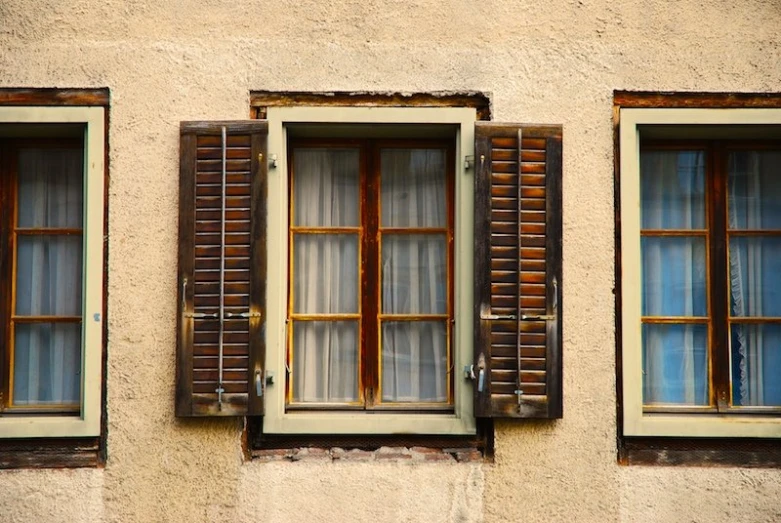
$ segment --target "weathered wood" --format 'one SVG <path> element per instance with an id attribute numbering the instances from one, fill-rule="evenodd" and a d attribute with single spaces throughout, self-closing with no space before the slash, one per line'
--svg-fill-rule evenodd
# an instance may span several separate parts
<path id="1" fill-rule="evenodd" d="M 561 279 L 561 126 L 530 126 L 495 123 L 477 123 L 476 128 L 476 149 L 477 167 L 475 186 L 475 363 L 483 362 L 486 375 L 484 392 L 475 391 L 475 415 L 486 417 L 561 417 L 560 307 Z M 523 315 L 556 315 L 558 319 L 546 321 L 480 320 L 481 313 L 519 318 Z M 515 391 L 520 387 L 524 394 L 519 402 Z M 529 349 L 529 343 L 536 343 L 536 348 Z M 534 358 L 530 358 L 529 350 L 534 350 Z"/>
<path id="2" fill-rule="evenodd" d="M 248 414 L 260 415 L 264 413 L 266 344 L 265 339 L 266 307 L 267 245 L 266 237 L 267 227 L 268 171 L 267 139 L 264 134 L 255 133 L 251 137 L 251 150 L 250 157 L 252 162 L 251 199 L 252 205 L 250 210 L 251 220 L 251 237 L 250 266 L 252 270 L 252 277 L 250 281 L 249 312 L 254 315 L 249 319 L 249 356 L 247 381 L 249 385 L 248 398 Z M 256 378 L 260 380 L 261 388 L 259 395 L 255 383 Z"/>
<path id="3" fill-rule="evenodd" d="M 489 120 L 491 116 L 490 109 L 490 99 L 482 93 L 473 92 L 455 93 L 446 92 L 414 93 L 384 93 L 326 92 L 320 93 L 288 91 L 284 92 L 252 91 L 250 95 L 251 106 L 259 109 L 255 116 L 259 118 L 265 118 L 265 107 L 278 106 L 290 107 L 295 106 L 354 107 L 459 107 L 476 108 L 478 120 Z"/>
<path id="4" fill-rule="evenodd" d="M 0 440 L 0 469 L 27 468 L 68 468 L 97 467 L 103 463 L 101 456 L 101 438 L 76 438 L 74 439 L 35 439 L 13 440 Z"/>
<path id="5" fill-rule="evenodd" d="M 563 417 L 563 401 L 562 378 L 563 367 L 562 354 L 562 313 L 563 309 L 562 248 L 563 239 L 562 220 L 562 135 L 547 137 L 546 178 L 547 207 L 546 212 L 547 217 L 546 232 L 546 271 L 548 295 L 546 301 L 546 313 L 555 317 L 553 321 L 546 322 L 547 349 L 547 380 L 548 418 L 559 418 Z"/>
<path id="6" fill-rule="evenodd" d="M 267 122 L 181 122 L 179 302 L 180 306 L 177 369 L 177 416 L 194 416 L 263 414 L 263 400 L 253 387 L 256 370 L 262 381 L 265 350 L 262 325 L 265 321 L 266 225 L 267 172 L 266 145 Z M 221 337 L 220 321 L 212 316 L 220 311 L 220 268 L 223 249 L 225 257 L 223 305 L 225 314 L 252 313 L 251 318 L 227 318 L 223 320 Z M 220 336 L 223 344 L 223 404 L 218 403 Z M 222 189 L 222 128 L 226 128 L 226 188 Z M 226 205 L 224 243 L 221 235 L 223 197 Z M 199 313 L 210 316 L 195 318 Z"/>
<path id="7" fill-rule="evenodd" d="M 763 108 L 781 108 L 781 96 L 777 93 L 738 93 L 672 92 L 622 91 L 614 91 L 614 103 L 617 107 L 632 108 Z"/>
<path id="8" fill-rule="evenodd" d="M 721 438 L 702 438 L 695 440 L 688 438 L 661 438 L 643 437 L 641 438 L 622 438 L 619 443 L 618 462 L 623 465 L 688 466 L 697 466 L 761 468 L 781 468 L 781 439 L 743 439 Z"/>
<path id="9" fill-rule="evenodd" d="M 30 89 L 8 88 L 0 88 L 0 105 L 37 106 L 102 106 L 107 107 L 109 103 L 109 92 L 108 88 L 90 89 L 76 89 L 40 88 Z"/>

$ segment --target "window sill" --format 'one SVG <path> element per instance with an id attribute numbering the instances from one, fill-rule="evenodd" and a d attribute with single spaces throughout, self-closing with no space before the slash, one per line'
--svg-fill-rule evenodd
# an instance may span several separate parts
<path id="1" fill-rule="evenodd" d="M 76 439 L 16 439 L 0 440 L 0 469 L 11 469 L 68 468 L 93 468 L 101 466 L 104 462 L 101 452 L 99 438 L 78 438 Z"/>
<path id="2" fill-rule="evenodd" d="M 653 413 L 643 414 L 628 412 L 625 408 L 624 429 L 623 435 L 627 437 L 700 438 L 781 438 L 781 418 L 764 415 L 748 414 L 669 414 Z"/>
<path id="3" fill-rule="evenodd" d="M 621 438 L 619 445 L 618 461 L 620 465 L 684 466 L 763 468 L 781 468 L 781 439 L 771 439 L 699 438 L 627 438 Z"/>
<path id="4" fill-rule="evenodd" d="M 476 433 L 469 435 L 444 435 L 394 434 L 376 435 L 354 434 L 267 434 L 263 432 L 263 417 L 248 417 L 245 432 L 246 440 L 246 458 L 264 462 L 273 461 L 351 461 L 456 462 L 491 460 L 493 450 L 493 425 L 491 420 L 478 420 Z"/>

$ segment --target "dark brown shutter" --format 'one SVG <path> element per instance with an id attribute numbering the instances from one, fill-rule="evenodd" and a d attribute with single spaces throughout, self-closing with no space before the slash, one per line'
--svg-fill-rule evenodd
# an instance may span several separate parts
<path id="1" fill-rule="evenodd" d="M 475 173 L 475 412 L 478 417 L 509 418 L 558 418 L 562 416 L 561 300 L 562 220 L 561 212 L 562 132 L 561 126 L 536 126 L 479 122 L 476 126 Z"/>
<path id="2" fill-rule="evenodd" d="M 267 163 L 266 154 L 267 121 L 243 121 L 239 122 L 182 122 L 180 132 L 180 187 L 177 375 L 176 416 L 230 416 L 263 413 L 265 344 L 263 328 L 265 317 Z M 220 312 L 221 252 L 224 246 L 224 279 L 222 333 L 220 337 Z M 222 338 L 222 394 L 218 394 L 220 367 L 220 338 Z M 225 203 L 225 235 L 222 243 L 222 199 Z M 225 166 L 225 191 L 222 184 L 223 161 Z M 223 128 L 225 133 L 225 146 L 223 155 Z"/>

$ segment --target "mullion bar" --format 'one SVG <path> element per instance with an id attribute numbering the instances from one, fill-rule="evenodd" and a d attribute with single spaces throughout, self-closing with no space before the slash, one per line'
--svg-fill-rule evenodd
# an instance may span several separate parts
<path id="1" fill-rule="evenodd" d="M 709 192 L 707 200 L 711 238 L 709 253 L 710 257 L 707 287 L 709 294 L 710 315 L 712 319 L 709 342 L 711 369 L 711 404 L 722 410 L 731 406 L 729 342 L 729 326 L 728 257 L 727 234 L 728 223 L 727 208 L 727 157 L 720 150 L 720 142 L 715 142 L 708 153 L 706 163 L 706 176 Z M 724 279 L 714 286 L 710 275 L 721 275 Z"/>

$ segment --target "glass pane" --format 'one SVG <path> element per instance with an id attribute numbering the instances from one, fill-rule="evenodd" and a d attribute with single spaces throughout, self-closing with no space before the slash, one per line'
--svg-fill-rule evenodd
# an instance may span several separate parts
<path id="1" fill-rule="evenodd" d="M 709 405 L 708 371 L 708 346 L 706 325 L 660 324 L 644 324 L 642 328 L 643 348 L 643 395 L 645 404 Z"/>
<path id="2" fill-rule="evenodd" d="M 781 200 L 781 151 L 741 151 L 730 153 L 728 163 L 728 217 L 730 229 L 781 229 L 781 208 L 778 204 Z"/>
<path id="3" fill-rule="evenodd" d="M 643 295 L 642 300 L 643 316 L 707 316 L 706 289 L 706 260 L 705 239 L 701 237 L 649 237 L 641 237 Z"/>
<path id="4" fill-rule="evenodd" d="M 293 223 L 298 226 L 359 226 L 359 171 L 360 161 L 358 149 L 295 148 L 293 154 L 294 216 Z"/>
<path id="5" fill-rule="evenodd" d="M 446 240 L 444 234 L 411 235 L 398 235 L 384 234 L 382 238 L 382 312 L 398 314 L 443 314 L 447 312 L 447 261 Z"/>
<path id="6" fill-rule="evenodd" d="M 294 313 L 358 313 L 358 292 L 359 276 L 358 253 L 358 234 L 296 234 L 294 238 Z"/>
<path id="7" fill-rule="evenodd" d="M 80 316 L 82 312 L 82 236 L 37 236 L 17 235 L 17 242 L 16 315 L 63 315 Z"/>
<path id="8" fill-rule="evenodd" d="M 641 178 L 641 213 L 642 229 L 705 229 L 705 214 L 704 151 L 642 151 L 641 156 L 640 174 Z"/>
<path id="9" fill-rule="evenodd" d="M 447 341 L 445 321 L 432 322 L 409 321 L 411 322 L 382 322 L 382 400 L 388 402 L 443 402 L 447 400 Z"/>
<path id="10" fill-rule="evenodd" d="M 729 240 L 730 300 L 731 313 L 732 317 L 761 316 L 781 316 L 781 237 L 733 237 Z"/>
<path id="11" fill-rule="evenodd" d="M 357 400 L 358 350 L 358 321 L 293 321 L 293 401 L 298 402 L 351 402 Z"/>
<path id="12" fill-rule="evenodd" d="M 734 406 L 781 406 L 781 336 L 781 324 L 732 324 L 731 330 L 732 392 Z"/>
<path id="13" fill-rule="evenodd" d="M 79 149 L 62 149 L 33 148 L 21 150 L 19 154 L 18 181 L 18 227 L 47 227 L 82 228 L 83 174 L 83 151 Z"/>
<path id="14" fill-rule="evenodd" d="M 381 154 L 381 206 L 382 210 L 381 225 L 385 227 L 445 227 L 447 223 L 446 192 L 446 158 L 445 151 L 441 149 L 382 149 Z"/>
<path id="15" fill-rule="evenodd" d="M 81 338 L 81 325 L 70 323 L 47 323 L 25 324 L 16 323 L 15 327 L 13 404 L 17 406 L 57 404 L 78 404 L 80 400 Z"/>

